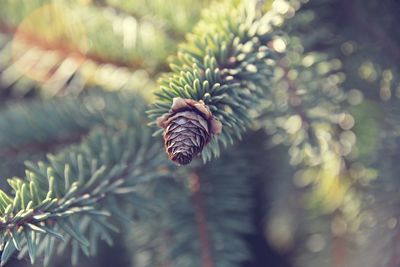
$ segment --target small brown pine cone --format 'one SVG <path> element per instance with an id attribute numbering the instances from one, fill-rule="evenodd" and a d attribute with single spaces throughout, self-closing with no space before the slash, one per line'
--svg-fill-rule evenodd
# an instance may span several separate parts
<path id="1" fill-rule="evenodd" d="M 178 98 L 173 98 L 173 103 L 170 112 L 162 116 L 157 119 L 157 124 L 164 129 L 164 139 L 165 147 L 170 159 L 179 165 L 184 165 L 189 164 L 196 155 L 202 151 L 204 147 L 209 143 L 213 135 L 221 132 L 222 126 L 220 122 L 214 117 L 207 106 L 201 101 L 198 102 L 191 99 Z"/>

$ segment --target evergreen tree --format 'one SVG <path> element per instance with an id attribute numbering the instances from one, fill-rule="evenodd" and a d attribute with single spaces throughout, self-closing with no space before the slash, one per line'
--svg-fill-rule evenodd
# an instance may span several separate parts
<path id="1" fill-rule="evenodd" d="M 277 0 L 175 1 L 111 0 L 3 0 L 0 7 L 0 175 L 0 244 L 1 266 L 172 266 L 176 267 L 271 266 L 367 266 L 398 266 L 400 262 L 397 165 L 400 142 L 399 106 L 400 90 L 398 63 L 400 59 L 399 4 L 396 0 Z"/>

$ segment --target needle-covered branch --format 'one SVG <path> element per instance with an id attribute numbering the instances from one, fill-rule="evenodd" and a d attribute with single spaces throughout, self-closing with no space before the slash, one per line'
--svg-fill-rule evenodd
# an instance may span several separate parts
<path id="1" fill-rule="evenodd" d="M 26 162 L 26 177 L 9 179 L 8 182 L 12 189 L 10 195 L 0 190 L 0 230 L 2 253 L 0 264 L 4 265 L 15 250 L 20 251 L 20 257 L 28 253 L 33 263 L 39 255 L 45 254 L 45 264 L 48 264 L 58 239 L 63 240 L 58 247 L 59 252 L 65 249 L 68 244 L 72 243 L 72 263 L 77 263 L 78 253 L 81 249 L 86 255 L 92 255 L 96 253 L 97 240 L 101 238 L 111 242 L 109 230 L 117 230 L 111 223 L 109 217 L 114 218 L 123 205 L 115 205 L 115 200 L 118 196 L 128 193 L 136 194 L 134 188 L 137 184 L 165 176 L 166 167 L 164 158 L 159 155 L 160 145 L 152 139 L 140 115 L 144 108 L 143 104 L 129 96 L 124 95 L 118 107 L 120 111 L 118 118 L 109 113 L 104 115 L 106 122 L 90 131 L 89 136 L 78 145 L 71 146 L 57 154 L 53 155 L 49 154 L 46 161 L 36 163 Z"/>
<path id="2" fill-rule="evenodd" d="M 226 1 L 222 3 L 217 3 L 208 10 L 204 12 L 202 21 L 196 26 L 192 34 L 188 35 L 188 41 L 181 45 L 177 56 L 172 61 L 170 65 L 172 73 L 165 75 L 160 81 L 160 90 L 155 94 L 158 98 L 149 112 L 151 118 L 155 120 L 161 116 L 168 114 L 172 106 L 174 98 L 179 98 L 197 101 L 206 105 L 212 113 L 222 124 L 222 132 L 214 137 L 202 153 L 203 159 L 207 160 L 219 154 L 221 143 L 225 146 L 233 143 L 235 139 L 240 139 L 243 132 L 251 125 L 252 111 L 263 96 L 263 92 L 271 89 L 271 80 L 275 64 L 274 55 L 268 47 L 271 35 L 272 22 L 276 15 L 272 13 L 261 14 L 254 3 L 246 4 L 233 1 Z M 164 128 L 168 131 L 168 125 Z"/>

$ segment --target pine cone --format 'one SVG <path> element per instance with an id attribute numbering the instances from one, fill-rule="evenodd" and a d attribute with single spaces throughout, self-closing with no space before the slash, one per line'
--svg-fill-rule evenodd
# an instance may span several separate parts
<path id="1" fill-rule="evenodd" d="M 203 101 L 198 102 L 191 99 L 178 98 L 173 98 L 173 103 L 170 112 L 157 119 L 157 124 L 164 129 L 164 139 L 165 147 L 170 159 L 179 165 L 184 165 L 189 164 L 196 155 L 202 151 L 204 147 L 209 143 L 213 135 L 221 132 L 222 126 L 220 122 L 214 117 L 209 109 L 204 103 Z"/>

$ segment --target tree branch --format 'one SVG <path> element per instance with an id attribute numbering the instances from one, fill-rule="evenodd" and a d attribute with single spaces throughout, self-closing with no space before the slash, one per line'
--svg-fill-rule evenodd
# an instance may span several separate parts
<path id="1" fill-rule="evenodd" d="M 99 65 L 104 64 L 111 64 L 117 67 L 125 67 L 131 69 L 136 69 L 141 68 L 143 64 L 142 60 L 137 59 L 129 61 L 122 60 L 110 58 L 105 56 L 93 53 L 85 53 L 74 47 L 70 44 L 66 44 L 65 42 L 55 41 L 49 42 L 40 38 L 36 34 L 29 32 L 23 31 L 13 26 L 9 25 L 4 22 L 0 21 L 0 32 L 5 34 L 12 35 L 16 35 L 17 38 L 32 45 L 40 48 L 44 50 L 50 50 L 58 52 L 62 57 L 72 57 L 77 59 L 78 61 L 82 60 L 91 60 Z"/>
<path id="2" fill-rule="evenodd" d="M 190 181 L 190 190 L 192 191 L 195 210 L 196 221 L 200 240 L 200 244 L 201 250 L 203 267 L 213 267 L 214 265 L 211 254 L 209 237 L 206 224 L 207 221 L 206 216 L 205 205 L 203 196 L 200 189 L 201 189 L 200 178 L 196 173 L 191 173 L 189 177 Z"/>
<path id="3" fill-rule="evenodd" d="M 288 76 L 289 70 L 290 69 L 281 62 L 280 61 L 277 65 L 283 69 L 284 73 L 283 80 L 287 83 L 288 87 L 287 89 L 288 97 L 288 103 L 289 105 L 298 116 L 300 116 L 302 122 L 302 126 L 307 132 L 310 137 L 314 136 L 313 135 L 311 124 L 311 120 L 308 116 L 304 107 L 301 99 L 298 95 L 297 92 L 297 88 L 293 82 Z"/>
<path id="4" fill-rule="evenodd" d="M 341 236 L 334 236 L 333 238 L 333 242 L 332 255 L 333 261 L 332 265 L 335 267 L 342 267 L 346 266 L 345 263 L 346 254 L 345 241 L 344 237 L 340 235 Z"/>
<path id="5" fill-rule="evenodd" d="M 311 125 L 311 122 L 307 115 L 305 110 L 302 104 L 302 100 L 301 99 L 297 94 L 297 89 L 294 84 L 292 80 L 288 77 L 289 70 L 288 68 L 281 65 L 279 66 L 282 67 L 284 71 L 284 80 L 287 82 L 288 86 L 287 92 L 289 97 L 288 102 L 291 108 L 299 115 L 301 119 L 304 124 L 304 127 L 307 128 Z"/>
<path id="6" fill-rule="evenodd" d="M 399 253 L 400 245 L 400 230 L 399 226 L 396 226 L 397 230 L 395 232 L 392 243 L 392 251 L 390 259 L 388 265 L 388 267 L 394 267 L 399 266 L 400 262 L 400 257 Z"/>

